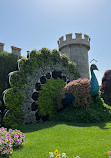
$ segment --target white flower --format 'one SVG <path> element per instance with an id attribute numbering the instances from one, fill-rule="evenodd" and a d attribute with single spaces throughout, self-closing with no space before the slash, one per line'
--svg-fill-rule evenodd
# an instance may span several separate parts
<path id="1" fill-rule="evenodd" d="M 62 156 L 62 158 L 66 158 L 66 153 L 63 153 Z"/>
<path id="2" fill-rule="evenodd" d="M 53 152 L 49 152 L 50 156 L 50 158 L 53 158 L 54 157 Z"/>
<path id="3" fill-rule="evenodd" d="M 74 157 L 77 158 L 81 158 L 78 156 Z"/>

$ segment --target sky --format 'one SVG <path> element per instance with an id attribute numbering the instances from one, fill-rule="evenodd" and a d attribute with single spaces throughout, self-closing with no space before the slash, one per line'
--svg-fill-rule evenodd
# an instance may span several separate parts
<path id="1" fill-rule="evenodd" d="M 95 73 L 99 83 L 100 84 L 105 71 L 107 70 L 111 70 L 111 51 L 110 53 L 111 45 L 111 0 L 0 0 L 0 42 L 5 43 L 4 50 L 10 52 L 11 52 L 11 46 L 16 46 L 14 47 L 22 48 L 21 53 L 22 56 L 26 56 L 26 51 L 30 51 L 34 49 L 40 50 L 41 48 L 46 47 L 50 49 L 50 50 L 54 49 L 58 49 L 57 39 L 62 36 L 66 34 L 73 33 L 73 37 L 75 37 L 75 33 L 80 33 L 89 35 L 91 39 L 90 43 L 91 47 L 88 54 L 89 56 L 89 65 L 90 67 L 90 62 L 93 58 L 99 62 L 93 62 L 98 66 L 99 71 L 95 71 Z"/>

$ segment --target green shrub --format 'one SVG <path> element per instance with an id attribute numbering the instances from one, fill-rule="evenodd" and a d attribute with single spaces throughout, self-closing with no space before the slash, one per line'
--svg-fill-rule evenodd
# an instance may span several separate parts
<path id="1" fill-rule="evenodd" d="M 52 62 L 51 57 L 51 51 L 47 48 L 42 48 L 41 51 L 41 57 L 45 64 L 46 61 L 48 65 L 49 64 Z"/>
<path id="2" fill-rule="evenodd" d="M 74 80 L 68 83 L 65 87 L 61 92 L 59 96 L 58 102 L 59 108 L 60 110 L 63 106 L 61 103 L 63 98 L 64 100 L 65 96 L 66 93 L 71 94 L 74 96 L 74 100 L 73 105 L 76 107 L 89 107 L 90 105 L 90 100 L 89 100 L 91 96 L 90 95 L 90 82 L 87 78 L 83 79 L 79 78 L 78 80 Z"/>
<path id="3" fill-rule="evenodd" d="M 12 88 L 25 89 L 26 87 L 27 79 L 25 75 L 23 75 L 25 74 L 20 71 L 17 71 L 12 74 L 14 75 L 11 75 L 10 80 L 10 84 Z"/>
<path id="4" fill-rule="evenodd" d="M 30 53 L 30 59 L 36 58 L 37 56 L 38 54 L 39 56 L 40 52 L 36 50 L 32 50 Z"/>
<path id="5" fill-rule="evenodd" d="M 62 110 L 62 111 L 57 114 L 56 119 L 56 120 L 63 121 L 71 121 L 79 123 L 85 123 L 85 122 L 89 123 L 93 123 L 106 122 L 111 121 L 111 109 L 108 105 L 104 103 L 103 99 L 99 96 L 99 95 L 98 93 L 95 97 L 94 101 L 92 97 L 90 100 L 91 104 L 90 105 L 88 108 L 82 108 L 84 107 L 77 108 L 79 107 L 74 107 L 73 104 L 71 104 L 66 108 Z"/>
<path id="6" fill-rule="evenodd" d="M 67 66 L 69 61 L 69 58 L 64 54 L 62 55 L 61 56 L 62 62 L 64 66 Z"/>
<path id="7" fill-rule="evenodd" d="M 19 59 L 19 70 L 21 71 L 23 69 L 25 61 L 29 59 L 25 58 L 27 59 L 20 58 L 22 59 Z"/>
<path id="8" fill-rule="evenodd" d="M 5 127 L 9 128 L 9 127 L 13 128 L 24 123 L 24 114 L 23 114 L 21 109 L 23 102 L 23 95 L 19 90 L 15 89 L 10 89 L 10 91 L 9 89 L 5 95 L 5 105 L 6 107 L 9 111 L 5 117 L 3 117 L 3 123 Z"/>
<path id="9" fill-rule="evenodd" d="M 44 65 L 44 61 L 43 56 L 45 56 L 41 54 L 40 51 L 34 50 L 32 50 L 30 54 L 30 58 L 31 60 L 30 61 L 34 67 L 39 67 Z M 43 52 L 43 54 L 44 54 L 44 53 Z"/>
<path id="10" fill-rule="evenodd" d="M 65 86 L 65 82 L 62 80 L 58 78 L 56 79 L 47 80 L 45 84 L 41 86 L 43 87 L 42 88 L 40 92 L 39 93 L 38 101 L 37 101 L 39 112 L 41 116 L 49 116 L 49 119 L 54 119 L 56 115 L 58 109 L 57 106 L 57 97 L 62 88 Z"/>
<path id="11" fill-rule="evenodd" d="M 54 49 L 53 51 L 52 49 L 52 57 L 51 57 L 54 63 L 55 62 L 60 62 L 61 60 L 60 52 L 58 50 Z"/>
<path id="12" fill-rule="evenodd" d="M 5 117 L 3 117 L 3 123 L 4 127 L 10 128 L 14 128 L 13 129 L 17 127 L 18 126 L 23 124 L 24 116 L 22 112 L 20 111 L 22 110 L 18 110 L 14 111 L 9 111 Z"/>
<path id="13" fill-rule="evenodd" d="M 47 47 L 46 49 L 45 47 L 41 49 L 41 54 L 42 54 L 44 58 L 48 58 L 51 54 L 51 52 Z"/>
<path id="14" fill-rule="evenodd" d="M 11 72 L 16 70 L 17 68 L 17 63 L 18 57 L 16 55 L 3 51 L 1 52 L 0 53 L 0 99 L 1 101 L 3 91 L 8 88 L 9 84 L 8 86 L 8 74 Z"/>

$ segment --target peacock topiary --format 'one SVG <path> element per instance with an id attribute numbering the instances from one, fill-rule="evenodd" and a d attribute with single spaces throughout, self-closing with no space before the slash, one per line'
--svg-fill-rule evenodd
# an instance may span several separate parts
<path id="1" fill-rule="evenodd" d="M 99 85 L 97 79 L 95 75 L 94 70 L 98 70 L 99 71 L 96 65 L 94 64 L 92 64 L 90 68 L 91 74 L 90 88 L 90 92 L 91 96 L 94 96 L 98 93 L 99 89 Z"/>
<path id="2" fill-rule="evenodd" d="M 97 66 L 94 64 L 92 64 L 90 68 L 91 74 L 91 80 L 89 80 L 86 78 L 83 79 L 79 78 L 78 80 L 74 80 L 68 83 L 64 88 L 61 93 L 61 95 L 58 100 L 59 100 L 58 107 L 58 109 L 60 109 L 67 106 L 68 105 L 72 103 L 75 104 L 76 107 L 89 107 L 89 99 L 90 97 L 94 97 L 97 93 L 98 95 L 99 89 L 99 85 L 96 77 L 94 73 L 94 70 L 98 70 Z"/>

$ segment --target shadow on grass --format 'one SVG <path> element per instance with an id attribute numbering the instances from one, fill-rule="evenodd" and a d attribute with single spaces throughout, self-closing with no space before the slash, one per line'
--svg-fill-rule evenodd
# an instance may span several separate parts
<path id="1" fill-rule="evenodd" d="M 60 122 L 52 121 L 49 121 L 45 122 L 41 122 L 32 124 L 28 124 L 17 127 L 15 127 L 25 133 L 33 132 L 36 131 L 41 130 L 47 128 L 53 127 L 59 124 L 60 124 Z"/>
<path id="2" fill-rule="evenodd" d="M 92 127 L 93 126 L 101 128 L 99 129 L 103 129 L 106 130 L 111 128 L 106 128 L 106 123 L 105 122 L 101 123 L 78 123 L 70 122 L 66 122 L 67 125 L 72 126 L 85 127 Z"/>
<path id="3" fill-rule="evenodd" d="M 104 128 L 106 127 L 106 123 L 81 123 L 67 122 L 63 121 L 65 122 L 61 121 L 62 122 L 54 121 L 46 121 L 48 122 L 43 122 L 32 124 L 28 124 L 17 127 L 17 129 L 18 129 L 24 133 L 27 133 L 37 131 L 48 128 L 53 127 L 57 125 L 63 124 L 61 125 L 65 124 L 69 126 L 82 127 L 94 127 L 92 126 L 99 127 L 101 129 L 107 130 L 111 128 Z"/>

